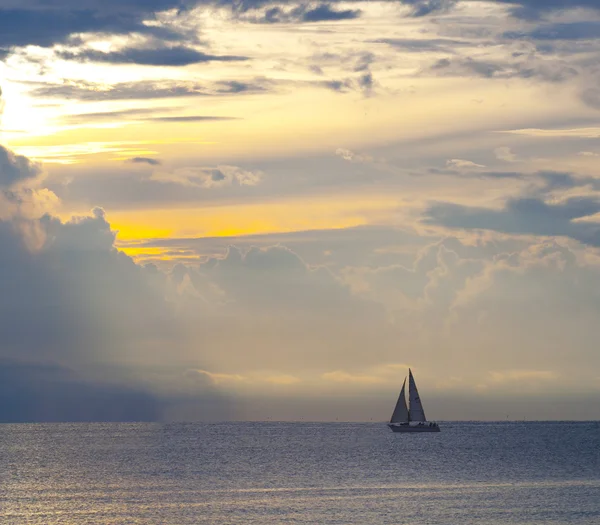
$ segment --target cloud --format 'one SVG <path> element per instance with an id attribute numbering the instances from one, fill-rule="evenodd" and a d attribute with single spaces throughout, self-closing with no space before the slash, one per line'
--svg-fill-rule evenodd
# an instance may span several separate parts
<path id="1" fill-rule="evenodd" d="M 186 371 L 185 375 L 201 382 L 207 381 L 213 385 L 225 385 L 231 388 L 242 386 L 245 387 L 260 387 L 267 384 L 282 386 L 287 386 L 297 384 L 301 382 L 300 378 L 287 374 L 270 375 L 263 373 L 251 373 L 247 375 L 236 374 L 218 373 L 208 371 L 200 369 L 192 369 Z"/>
<path id="2" fill-rule="evenodd" d="M 183 115 L 179 116 L 175 116 L 153 117 L 146 120 L 157 122 L 216 122 L 225 121 L 238 120 L 240 119 L 237 117 L 211 116 L 199 115 Z"/>
<path id="3" fill-rule="evenodd" d="M 184 204 L 194 206 L 205 203 L 244 198 L 258 198 L 280 191 L 280 186 L 268 173 L 252 168 L 228 165 L 175 167 L 161 159 L 161 165 L 151 165 L 146 162 L 136 163 L 126 162 L 114 166 L 112 170 L 85 169 L 78 165 L 67 167 L 46 180 L 45 185 L 64 202 L 77 208 L 93 206 L 94 202 L 102 202 L 107 208 L 120 209 L 147 209 L 154 206 L 160 207 Z M 120 151 L 124 160 L 139 151 L 139 147 Z M 145 169 L 135 169 L 134 166 L 149 166 Z M 144 155 L 143 158 L 156 158 Z"/>
<path id="4" fill-rule="evenodd" d="M 310 267 L 291 250 L 284 246 L 249 247 L 246 251 L 231 245 L 225 255 L 210 257 L 195 267 L 177 266 L 178 283 L 187 278 L 198 295 L 210 320 L 210 327 L 204 332 L 203 339 L 227 341 L 228 347 L 241 349 L 230 358 L 222 355 L 220 360 L 231 370 L 268 368 L 287 375 L 298 376 L 306 367 L 328 369 L 344 355 L 349 359 L 365 361 L 364 349 L 369 340 L 378 340 L 385 332 L 385 319 L 383 309 L 369 300 L 353 296 L 349 288 L 328 269 L 321 266 Z M 217 356 L 222 343 L 208 348 L 209 356 Z M 224 330 L 234 316 L 237 321 L 236 330 Z M 372 330 L 381 330 L 376 335 Z"/>
<path id="5" fill-rule="evenodd" d="M 300 383 L 301 381 L 300 379 L 292 375 L 286 374 L 282 374 L 280 375 L 270 376 L 266 378 L 267 382 L 277 385 L 291 385 Z"/>
<path id="6" fill-rule="evenodd" d="M 512 31 L 504 33 L 504 38 L 511 39 L 555 40 L 584 40 L 595 39 L 600 36 L 600 21 L 586 21 L 564 22 L 540 25 L 531 31 L 521 33 Z"/>
<path id="7" fill-rule="evenodd" d="M 530 21 L 536 21 L 546 14 L 555 11 L 562 11 L 579 8 L 596 9 L 600 9 L 597 0 L 522 0 L 515 1 L 513 0 L 496 0 L 497 2 L 507 4 L 511 6 L 511 13 L 515 17 Z"/>
<path id="8" fill-rule="evenodd" d="M 333 21 L 353 19 L 357 18 L 361 15 L 361 10 L 337 10 L 333 9 L 328 5 L 323 3 L 312 9 L 305 11 L 302 16 L 302 21 L 307 22 Z"/>
<path id="9" fill-rule="evenodd" d="M 371 41 L 377 43 L 387 44 L 392 47 L 403 51 L 414 52 L 435 52 L 454 53 L 453 49 L 457 47 L 471 47 L 474 43 L 464 40 L 460 40 L 441 38 L 423 38 L 419 39 L 403 38 L 382 38 Z"/>
<path id="10" fill-rule="evenodd" d="M 428 72 L 439 76 L 449 76 L 464 77 L 501 78 L 505 79 L 514 78 L 520 78 L 524 79 L 537 78 L 547 82 L 558 83 L 567 81 L 579 75 L 579 70 L 567 61 L 556 59 L 542 59 L 535 56 L 531 56 L 524 60 L 491 60 L 475 59 L 471 57 L 450 59 L 446 58 L 439 59 L 429 67 Z"/>
<path id="11" fill-rule="evenodd" d="M 191 38 L 189 27 L 176 22 L 195 7 L 210 7 L 230 10 L 235 18 L 260 23 L 307 23 L 332 22 L 357 19 L 362 14 L 360 9 L 340 9 L 328 2 L 316 3 L 300 2 L 286 9 L 278 2 L 253 0 L 244 2 L 187 0 L 156 0 L 145 2 L 134 0 L 123 2 L 112 1 L 100 3 L 88 1 L 77 3 L 71 0 L 59 0 L 50 4 L 30 0 L 26 2 L 14 2 L 6 4 L 0 11 L 0 50 L 31 45 L 46 47 L 69 42 L 82 34 L 108 34 L 119 35 L 142 34 L 165 41 L 177 42 Z M 410 8 L 410 16 L 419 17 L 436 12 L 444 12 L 455 4 L 455 0 L 403 0 Z M 141 63 L 159 63 L 166 65 L 193 63 L 199 57 L 187 56 L 184 52 L 177 55 L 159 58 L 155 55 L 141 57 Z M 174 23 L 166 23 L 156 15 L 170 11 L 179 10 Z M 124 58 L 115 53 L 105 59 L 121 62 Z M 66 59 L 78 59 L 76 55 L 65 54 Z M 159 23 L 150 24 L 149 19 Z"/>
<path id="12" fill-rule="evenodd" d="M 502 147 L 495 148 L 494 153 L 497 159 L 507 162 L 513 162 L 517 161 L 517 157 L 511 150 L 509 147 L 504 146 Z"/>
<path id="13" fill-rule="evenodd" d="M 209 7 L 231 11 L 235 18 L 262 23 L 301 23 L 330 22 L 356 19 L 362 14 L 360 9 L 341 9 L 333 2 L 322 2 L 318 3 L 298 2 L 289 7 L 270 0 L 234 2 L 229 1 L 173 0 L 154 0 L 147 2 L 132 0 L 124 2 L 111 1 L 101 3 L 86 1 L 59 0 L 50 4 L 31 0 L 24 2 L 13 2 L 9 0 L 0 11 L 0 50 L 33 45 L 48 47 L 67 42 L 83 34 L 110 34 L 119 35 L 142 34 L 165 41 L 179 42 L 185 40 L 192 40 L 196 31 L 180 21 L 197 7 Z M 598 8 L 594 0 L 576 0 L 565 3 L 561 1 L 543 2 L 536 0 L 523 0 L 516 5 L 504 0 L 498 0 L 511 6 L 513 15 L 531 19 L 551 10 L 582 7 Z M 454 0 L 402 0 L 402 4 L 408 7 L 408 15 L 412 17 L 422 17 L 433 14 L 444 14 L 458 3 Z M 176 13 L 167 21 L 158 15 L 169 12 Z M 173 56 L 168 59 L 160 59 L 161 63 L 173 63 Z M 568 32 L 585 31 L 585 26 Z M 157 61 L 145 58 L 145 63 Z M 181 55 L 175 62 L 184 60 Z"/>
<path id="14" fill-rule="evenodd" d="M 230 55 L 212 55 L 182 45 L 169 47 L 165 46 L 154 48 L 125 48 L 119 51 L 109 52 L 103 52 L 91 49 L 85 50 L 57 52 L 57 56 L 65 60 L 75 60 L 85 62 L 105 62 L 115 64 L 134 64 L 152 66 L 164 66 L 177 67 L 200 63 L 244 61 L 249 60 L 249 57 Z"/>
<path id="15" fill-rule="evenodd" d="M 332 80 L 311 82 L 311 84 L 328 89 L 329 90 L 340 93 L 346 93 L 350 91 L 361 91 L 366 97 L 372 94 L 375 83 L 372 73 L 369 71 L 360 75 L 356 78 L 347 78 L 340 80 Z"/>
<path id="16" fill-rule="evenodd" d="M 560 138 L 561 137 L 584 138 L 600 138 L 600 127 L 588 127 L 586 128 L 551 129 L 533 128 L 527 128 L 502 131 L 498 133 L 503 133 L 536 137 Z"/>
<path id="17" fill-rule="evenodd" d="M 161 164 L 161 161 L 157 159 L 145 157 L 135 157 L 127 160 L 130 162 L 136 164 L 147 164 L 152 166 L 156 166 Z"/>
<path id="18" fill-rule="evenodd" d="M 344 80 L 336 80 L 320 81 L 315 84 L 324 87 L 332 91 L 339 92 L 345 92 L 353 88 L 353 82 L 349 79 Z"/>
<path id="19" fill-rule="evenodd" d="M 567 251 L 551 247 L 534 249 L 519 239 L 470 240 L 470 245 L 451 237 L 416 250 L 427 240 L 389 228 L 328 232 L 327 237 L 311 231 L 280 237 L 298 248 L 272 244 L 276 236 L 242 240 L 245 248 L 231 247 L 225 254 L 215 255 L 214 240 L 204 239 L 197 258 L 163 272 L 152 266 L 143 267 L 115 249 L 115 236 L 104 212 L 99 208 L 89 215 L 64 222 L 47 215 L 36 220 L 45 240 L 35 253 L 27 249 L 13 223 L 0 222 L 0 284 L 5 293 L 0 299 L 1 356 L 14 362 L 58 367 L 56 372 L 20 372 L 18 393 L 23 407 L 35 393 L 30 377 L 46 373 L 56 387 L 47 387 L 23 414 L 43 414 L 38 418 L 81 419 L 88 417 L 126 420 L 138 409 L 141 418 L 188 417 L 188 403 L 195 404 L 194 415 L 206 414 L 205 404 L 212 404 L 211 414 L 231 416 L 229 401 L 220 397 L 223 388 L 230 392 L 247 388 L 256 392 L 280 390 L 366 388 L 375 393 L 385 390 L 399 370 L 385 364 L 409 357 L 431 377 L 445 376 L 458 361 L 467 385 L 487 371 L 515 371 L 506 361 L 518 352 L 522 371 L 553 371 L 559 364 L 558 352 L 546 357 L 544 332 L 557 326 L 584 341 L 577 345 L 578 359 L 595 346 L 594 330 L 584 323 L 582 335 L 568 325 L 577 322 L 572 306 L 583 303 L 591 319 L 600 307 L 593 284 L 599 273 Z M 135 363 L 135 381 L 109 375 L 90 377 L 98 360 L 117 366 L 124 360 Z M 539 185 L 583 187 L 583 178 L 556 172 L 540 172 L 530 176 Z M 558 216 L 563 221 L 589 211 L 589 203 L 566 202 Z M 308 263 L 298 253 L 301 249 L 312 259 L 327 249 L 334 254 L 320 260 L 337 261 L 328 267 Z M 515 331 L 507 328 L 516 309 L 521 317 L 534 316 L 530 336 L 519 318 Z M 97 408 L 96 399 L 122 400 L 123 411 Z M 57 402 L 68 388 L 81 393 L 82 404 Z M 54 416 L 54 409 L 41 413 L 39 398 L 47 394 L 51 407 L 71 407 Z M 205 170 L 205 176 L 218 181 L 229 175 L 219 166 Z M 550 305 L 562 315 L 538 314 Z M 370 266 L 351 267 L 358 256 Z M 396 261 L 391 266 L 380 265 L 382 260 Z M 401 264 L 397 258 L 408 257 L 409 263 Z M 491 337 L 483 346 L 479 337 Z"/>
<path id="20" fill-rule="evenodd" d="M 580 95 L 581 100 L 588 106 L 594 109 L 600 109 L 600 90 L 596 88 L 587 88 L 582 91 Z"/>
<path id="21" fill-rule="evenodd" d="M 539 171 L 536 175 L 540 180 L 542 184 L 541 188 L 539 190 L 540 193 L 547 193 L 558 189 L 565 190 L 576 188 L 582 188 L 587 187 L 595 191 L 600 191 L 600 179 L 588 176 L 575 176 L 572 174 L 567 172 L 545 171 Z"/>
<path id="22" fill-rule="evenodd" d="M 112 421 L 128 422 L 135 421 L 157 421 L 161 416 L 160 401 L 151 393 L 135 387 L 113 384 L 109 382 L 86 380 L 70 369 L 54 364 L 32 363 L 0 359 L 0 422 L 83 422 Z"/>
<path id="23" fill-rule="evenodd" d="M 473 162 L 468 160 L 458 159 L 451 159 L 446 162 L 446 166 L 450 168 L 461 169 L 468 169 L 485 168 L 485 165 L 477 164 Z"/>
<path id="24" fill-rule="evenodd" d="M 39 165 L 20 155 L 16 155 L 11 151 L 0 145 L 0 190 L 8 188 L 19 182 L 35 179 L 41 174 L 41 169 Z"/>
<path id="25" fill-rule="evenodd" d="M 270 1 L 265 8 L 257 15 L 253 13 L 249 14 L 246 12 L 238 14 L 236 18 L 254 23 L 266 24 L 291 23 L 305 23 L 330 22 L 355 19 L 360 17 L 362 11 L 358 10 L 337 10 L 326 3 L 322 3 L 316 6 L 309 4 L 299 4 L 286 10 L 278 5 L 271 6 Z"/>
<path id="26" fill-rule="evenodd" d="M 322 377 L 325 381 L 331 381 L 339 383 L 374 384 L 381 383 L 382 381 L 380 377 L 365 375 L 350 374 L 350 373 L 338 370 L 337 371 L 329 372 L 323 374 Z"/>
<path id="27" fill-rule="evenodd" d="M 64 222 L 47 213 L 25 213 L 44 190 L 31 185 L 20 192 L 13 188 L 35 178 L 38 172 L 25 158 L 20 158 L 3 148 L 5 160 L 2 173 L 4 186 L 1 190 L 19 198 L 19 205 L 8 214 L 0 209 L 0 324 L 1 341 L 0 350 L 0 421 L 112 421 L 153 420 L 176 417 L 180 406 L 186 405 L 196 418 L 205 417 L 214 410 L 228 411 L 228 401 L 209 385 L 199 385 L 186 392 L 176 378 L 186 346 L 189 342 L 184 320 L 178 317 L 167 275 L 150 266 L 143 267 L 115 248 L 116 232 L 112 230 L 102 209 L 96 207 L 89 216 L 76 217 Z M 147 357 L 167 344 L 171 350 L 167 359 L 159 358 L 167 367 L 158 372 L 148 369 Z M 201 406 L 213 407 L 202 411 Z"/>
<path id="28" fill-rule="evenodd" d="M 163 112 L 174 111 L 170 108 L 135 108 L 131 109 L 97 112 L 81 113 L 61 116 L 61 121 L 71 124 L 83 124 L 98 121 L 109 121 L 138 120 L 150 119 L 158 112 Z"/>
<path id="29" fill-rule="evenodd" d="M 336 155 L 347 161 L 354 163 L 368 163 L 373 161 L 373 159 L 370 155 L 359 154 L 345 148 L 338 148 L 335 152 Z"/>
<path id="30" fill-rule="evenodd" d="M 0 85 L 0 127 L 2 123 L 2 117 L 5 105 L 5 102 L 2 95 L 2 89 Z"/>
<path id="31" fill-rule="evenodd" d="M 176 324 L 163 292 L 156 284 L 152 272 L 134 264 L 132 260 L 114 248 L 115 234 L 106 220 L 103 210 L 96 208 L 89 217 L 79 217 L 65 223 L 39 209 L 37 201 L 53 194 L 40 187 L 39 168 L 26 159 L 2 148 L 1 178 L 5 203 L 0 199 L 0 299 L 0 332 L 2 336 L 0 355 L 0 374 L 4 377 L 0 391 L 0 420 L 137 420 L 156 419 L 159 410 L 157 401 L 150 391 L 117 379 L 113 381 L 91 377 L 80 371 L 91 362 L 116 362 L 122 356 L 150 340 L 159 341 L 163 336 L 174 339 Z"/>
<path id="32" fill-rule="evenodd" d="M 253 172 L 234 166 L 220 166 L 213 168 L 180 168 L 170 172 L 157 172 L 152 175 L 152 180 L 160 182 L 179 184 L 185 186 L 208 188 L 236 185 L 243 186 L 254 186 L 260 183 L 264 176 L 263 172 Z"/>
<path id="33" fill-rule="evenodd" d="M 13 152 L 0 145 L 0 221 L 13 219 L 19 217 L 26 219 L 35 218 L 52 209 L 56 202 L 56 195 L 44 188 L 40 187 L 43 178 L 43 174 L 40 165 L 21 155 L 17 155 Z M 26 221 L 16 227 L 27 230 L 24 234 L 28 243 L 32 246 L 37 244 L 37 227 Z"/>
<path id="34" fill-rule="evenodd" d="M 167 99 L 172 98 L 208 96 L 229 96 L 239 94 L 246 94 L 265 93 L 270 91 L 272 83 L 264 79 L 259 79 L 252 81 L 222 80 L 207 84 L 203 84 L 191 81 L 148 81 L 126 82 L 109 85 L 98 83 L 82 81 L 66 81 L 60 84 L 40 83 L 32 83 L 33 88 L 30 93 L 35 97 L 46 98 L 68 98 L 85 101 Z"/>
<path id="35" fill-rule="evenodd" d="M 15 7 L 6 6 L 0 9 L 0 48 L 24 47 L 30 45 L 46 47 L 65 42 L 74 34 L 87 33 L 125 34 L 138 33 L 155 36 L 164 39 L 177 38 L 177 34 L 167 28 L 144 24 L 144 20 L 152 16 L 157 9 L 166 9 L 175 7 L 179 4 L 178 0 L 153 1 L 145 4 L 141 2 L 128 2 L 121 5 L 117 2 L 89 3 L 87 8 L 83 8 L 81 4 L 65 0 L 60 0 L 52 5 L 34 2 L 21 2 Z"/>
<path id="36" fill-rule="evenodd" d="M 186 375 L 189 377 L 198 377 L 202 379 L 206 378 L 213 384 L 217 385 L 225 383 L 235 382 L 239 382 L 244 380 L 243 376 L 237 374 L 233 374 L 215 373 L 200 369 L 186 371 Z"/>
<path id="37" fill-rule="evenodd" d="M 549 204 L 539 198 L 516 198 L 508 199 L 504 207 L 499 210 L 464 206 L 450 203 L 434 203 L 425 212 L 423 222 L 453 228 L 491 230 L 512 234 L 521 234 L 547 236 L 565 236 L 593 246 L 600 246 L 600 223 L 592 221 L 578 221 L 577 219 L 588 218 L 600 212 L 600 199 L 591 197 L 572 197 L 557 203 Z"/>
<path id="38" fill-rule="evenodd" d="M 423 17 L 438 12 L 444 12 L 449 10 L 457 4 L 457 0 L 400 0 L 403 4 L 412 6 L 410 15 L 413 17 Z"/>
<path id="39" fill-rule="evenodd" d="M 164 299 L 160 290 L 152 287 L 152 273 L 137 266 L 128 258 L 114 248 L 115 233 L 111 230 L 102 209 L 95 209 L 92 216 L 75 218 L 65 224 L 49 215 L 39 219 L 39 226 L 46 240 L 34 256 L 22 245 L 19 238 L 5 230 L 2 242 L 3 246 L 12 246 L 12 256 L 2 260 L 6 277 L 11 282 L 10 289 L 19 294 L 11 299 L 11 319 L 4 319 L 3 328 L 5 349 L 21 356 L 37 353 L 45 349 L 65 358 L 97 352 L 99 346 L 111 347 L 111 341 L 123 349 L 131 339 L 140 341 L 157 336 L 163 328 L 166 334 L 175 327 L 168 303 Z M 62 303 L 56 303 L 55 294 L 60 294 L 63 286 L 70 287 L 71 293 L 63 297 Z M 28 330 L 29 322 L 37 326 L 35 331 Z M 83 348 L 79 347 L 87 337 L 90 342 Z"/>
<path id="40" fill-rule="evenodd" d="M 372 94 L 372 91 L 375 84 L 372 73 L 370 71 L 365 73 L 358 78 L 358 85 L 365 95 L 369 95 Z"/>
<path id="41" fill-rule="evenodd" d="M 366 368 L 363 373 L 355 373 L 344 370 L 336 370 L 324 373 L 319 377 L 326 382 L 333 383 L 349 384 L 370 386 L 390 383 L 397 385 L 400 379 L 400 374 L 405 373 L 410 366 L 403 363 L 384 363 Z"/>
<path id="42" fill-rule="evenodd" d="M 121 32 L 129 32 L 139 28 L 141 24 L 132 17 L 121 18 L 118 22 L 110 21 L 96 13 L 87 11 L 80 12 L 52 10 L 44 10 L 32 11 L 20 9 L 1 9 L 0 14 L 0 44 L 4 47 L 35 45 L 48 47 L 56 43 L 65 41 L 72 33 L 88 31 L 109 30 L 116 33 Z"/>
<path id="43" fill-rule="evenodd" d="M 533 380 L 555 380 L 558 376 L 555 372 L 546 370 L 519 370 L 497 371 L 490 372 L 491 381 L 496 382 L 517 381 L 519 382 Z"/>
<path id="44" fill-rule="evenodd" d="M 181 115 L 161 116 L 160 113 L 176 111 L 179 108 L 170 108 L 140 108 L 134 109 L 84 113 L 62 116 L 61 121 L 70 124 L 89 124 L 98 121 L 118 122 L 129 121 L 164 122 L 215 122 L 233 120 L 238 120 L 237 117 L 218 116 L 208 115 Z"/>

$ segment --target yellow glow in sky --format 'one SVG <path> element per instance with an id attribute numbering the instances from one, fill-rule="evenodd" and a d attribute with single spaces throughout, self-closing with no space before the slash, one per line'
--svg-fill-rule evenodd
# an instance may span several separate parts
<path id="1" fill-rule="evenodd" d="M 171 237 L 202 237 L 248 235 L 330 228 L 343 228 L 367 224 L 369 213 L 396 209 L 400 204 L 398 198 L 379 195 L 361 197 L 357 196 L 345 196 L 330 200 L 325 197 L 250 204 L 187 208 L 139 211 L 109 211 L 109 219 L 113 228 L 119 232 L 118 241 L 132 241 L 142 238 Z"/>

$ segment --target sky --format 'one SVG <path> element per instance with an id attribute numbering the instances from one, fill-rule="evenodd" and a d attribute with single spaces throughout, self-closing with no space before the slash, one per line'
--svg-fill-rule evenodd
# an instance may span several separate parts
<path id="1" fill-rule="evenodd" d="M 389 418 L 409 366 L 416 377 L 428 420 L 600 419 L 600 356 L 597 333 L 600 297 L 600 0 L 457 1 L 453 0 L 340 1 L 202 0 L 1 0 L 0 17 L 0 421 L 179 420 L 260 420 L 383 421 Z"/>

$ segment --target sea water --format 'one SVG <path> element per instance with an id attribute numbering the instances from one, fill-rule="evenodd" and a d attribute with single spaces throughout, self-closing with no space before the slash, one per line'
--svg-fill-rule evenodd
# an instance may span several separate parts
<path id="1" fill-rule="evenodd" d="M 384 424 L 330 423 L 102 424 L 0 424 L 0 524 L 23 524 L 145 524 L 177 525 L 196 524 L 442 524 L 600 524 L 600 422 L 469 423 L 442 423 L 440 434 L 393 434 Z"/>

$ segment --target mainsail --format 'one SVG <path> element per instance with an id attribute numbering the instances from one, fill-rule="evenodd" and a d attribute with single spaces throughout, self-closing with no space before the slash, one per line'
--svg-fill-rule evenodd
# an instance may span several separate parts
<path id="1" fill-rule="evenodd" d="M 393 413 L 390 422 L 393 423 L 405 423 L 409 421 L 409 412 L 407 407 L 405 393 L 405 389 L 406 379 L 405 379 L 397 402 Z"/>
<path id="2" fill-rule="evenodd" d="M 409 407 L 410 405 L 409 416 L 411 421 L 422 422 L 426 421 L 424 411 L 412 373 L 409 368 Z"/>

